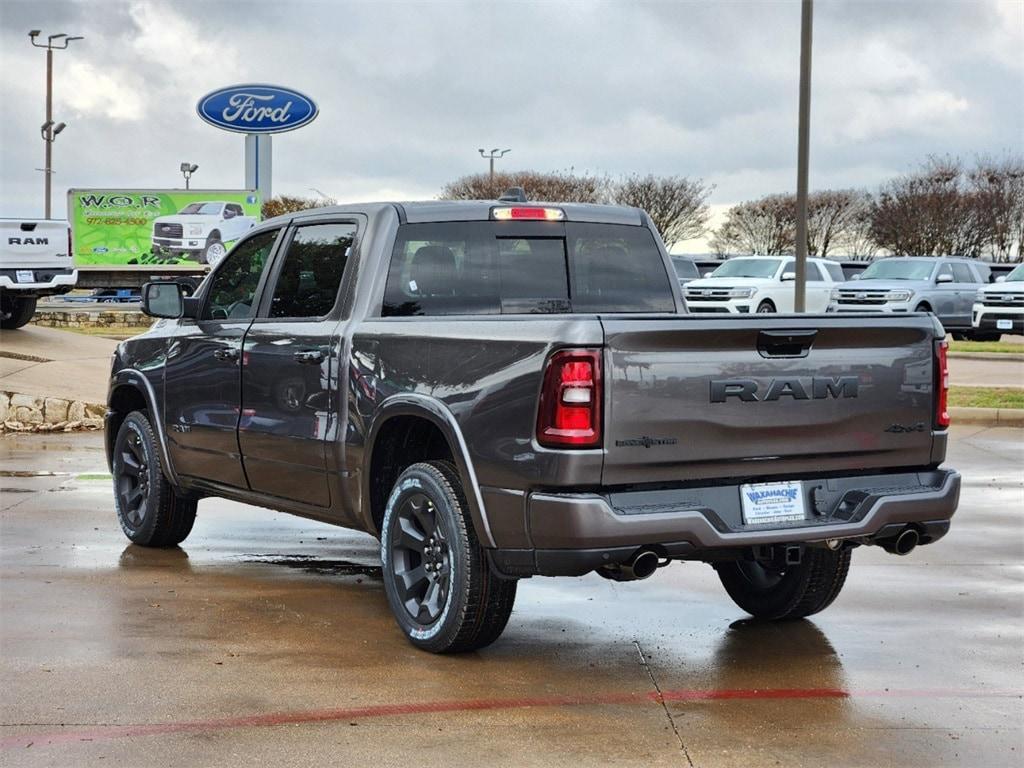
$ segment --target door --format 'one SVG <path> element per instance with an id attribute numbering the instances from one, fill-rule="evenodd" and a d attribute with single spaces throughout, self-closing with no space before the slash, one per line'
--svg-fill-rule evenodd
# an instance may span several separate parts
<path id="1" fill-rule="evenodd" d="M 252 490 L 324 508 L 331 504 L 327 445 L 337 443 L 339 410 L 337 399 L 340 346 L 340 288 L 358 228 L 355 222 L 305 224 L 295 228 L 279 262 L 259 314 L 245 336 L 245 357 L 242 372 L 242 402 L 239 440 L 245 468 Z"/>
<path id="2" fill-rule="evenodd" d="M 973 302 L 977 291 L 981 286 L 967 264 L 960 262 L 955 262 L 951 264 L 956 288 L 956 300 L 954 320 L 951 324 L 960 327 L 971 326 Z"/>
<path id="3" fill-rule="evenodd" d="M 179 474 L 243 488 L 247 485 L 240 458 L 237 435 L 240 402 L 241 354 L 243 337 L 254 316 L 260 288 L 279 229 L 260 233 L 242 242 L 230 252 L 210 278 L 208 289 L 204 291 L 199 319 L 180 321 L 178 334 L 169 345 L 165 376 L 165 425 L 173 464 Z"/>
<path id="4" fill-rule="evenodd" d="M 806 311 L 813 313 L 824 313 L 828 306 L 832 284 L 826 281 L 826 277 L 822 272 L 822 266 L 816 262 L 808 260 L 806 272 L 807 281 L 806 286 Z"/>
<path id="5" fill-rule="evenodd" d="M 935 274 L 935 282 L 932 294 L 933 311 L 944 325 L 960 325 L 957 320 L 958 310 L 958 287 L 954 280 L 952 266 L 948 263 L 942 263 Z"/>

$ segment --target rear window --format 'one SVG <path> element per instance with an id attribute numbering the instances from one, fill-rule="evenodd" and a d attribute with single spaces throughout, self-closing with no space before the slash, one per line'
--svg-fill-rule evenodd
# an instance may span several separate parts
<path id="1" fill-rule="evenodd" d="M 643 227 L 602 224 L 534 222 L 450 222 L 401 225 L 393 254 L 381 314 L 388 316 L 595 312 L 675 312 L 672 289 L 660 252 L 649 230 Z"/>

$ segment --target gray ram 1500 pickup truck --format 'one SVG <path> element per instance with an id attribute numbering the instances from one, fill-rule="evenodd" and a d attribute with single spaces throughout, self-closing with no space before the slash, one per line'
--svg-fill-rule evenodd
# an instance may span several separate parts
<path id="1" fill-rule="evenodd" d="M 644 211 L 623 207 L 478 201 L 356 205 L 321 209 L 266 221 L 245 235 L 190 298 L 174 283 L 151 283 L 144 290 L 144 308 L 159 320 L 149 332 L 121 344 L 113 360 L 106 439 L 119 521 L 128 539 L 146 546 L 173 546 L 189 535 L 199 498 L 217 495 L 371 533 L 380 538 L 385 592 L 400 628 L 417 647 L 437 652 L 480 648 L 499 637 L 511 613 L 519 577 L 597 574 L 619 581 L 643 579 L 675 559 L 712 563 L 731 598 L 747 613 L 770 620 L 802 617 L 826 608 L 841 590 L 854 548 L 874 544 L 899 555 L 944 536 L 957 504 L 961 477 L 944 467 L 948 420 L 944 331 L 931 314 L 687 315 L 666 249 Z"/>

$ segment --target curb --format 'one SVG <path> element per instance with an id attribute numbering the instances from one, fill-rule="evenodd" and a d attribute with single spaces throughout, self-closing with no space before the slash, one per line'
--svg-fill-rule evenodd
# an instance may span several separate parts
<path id="1" fill-rule="evenodd" d="M 1002 353 L 980 352 L 961 352 L 951 351 L 946 354 L 951 359 L 965 359 L 995 361 L 1024 361 L 1024 353 Z"/>
<path id="2" fill-rule="evenodd" d="M 1009 427 L 1024 428 L 1024 409 L 1010 408 L 986 408 L 964 407 L 951 407 L 949 411 L 953 425 L 966 424 L 994 427 Z"/>

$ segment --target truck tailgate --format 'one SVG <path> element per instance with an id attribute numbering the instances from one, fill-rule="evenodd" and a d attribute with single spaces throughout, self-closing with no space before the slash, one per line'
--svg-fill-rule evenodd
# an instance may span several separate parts
<path id="1" fill-rule="evenodd" d="M 605 335 L 605 458 L 602 475 L 603 485 L 624 485 L 724 478 L 754 478 L 876 468 L 921 467 L 931 463 L 935 324 L 930 316 L 759 316 L 714 319 L 693 317 L 601 317 Z"/>
<path id="2" fill-rule="evenodd" d="M 58 268 L 70 268 L 73 264 L 69 254 L 68 229 L 67 222 L 62 220 L 34 220 L 0 219 L 0 232 L 3 238 L 0 244 L 0 268 L 9 269 Z"/>

